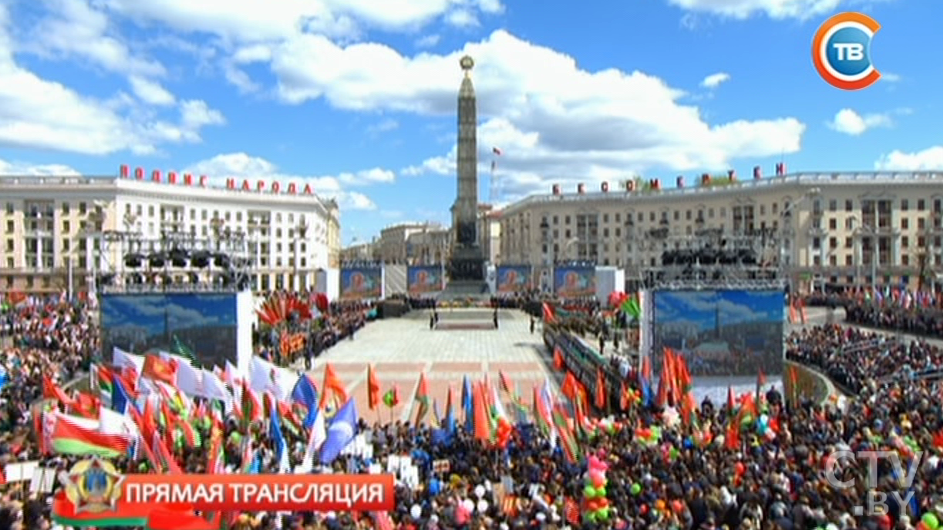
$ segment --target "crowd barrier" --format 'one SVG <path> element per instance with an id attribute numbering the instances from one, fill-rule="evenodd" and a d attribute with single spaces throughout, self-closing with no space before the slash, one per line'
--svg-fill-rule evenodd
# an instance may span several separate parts
<path id="1" fill-rule="evenodd" d="M 831 392 L 827 376 L 808 367 L 796 362 L 787 360 L 785 364 L 787 371 L 794 370 L 795 376 L 795 388 L 786 388 L 786 398 L 790 400 L 794 398 L 800 401 L 806 399 L 810 400 L 817 403 L 824 403 L 829 400 Z M 783 381 L 788 384 L 788 377 Z M 833 385 L 837 386 L 833 381 Z"/>
<path id="2" fill-rule="evenodd" d="M 607 391 L 609 407 L 614 409 L 619 406 L 621 383 L 625 380 L 618 368 L 593 349 L 569 333 L 546 330 L 544 334 L 544 341 L 548 351 L 552 353 L 555 348 L 559 348 L 564 366 L 583 384 L 592 402 L 597 382 L 597 371 L 601 368 Z M 791 366 L 795 374 L 795 389 L 787 389 L 786 398 L 808 399 L 822 404 L 830 399 L 831 391 L 827 376 L 793 361 L 786 361 L 787 368 Z M 943 376 L 943 371 L 932 374 L 925 374 L 925 377 Z"/>
<path id="3" fill-rule="evenodd" d="M 552 353 L 558 347 L 564 365 L 586 389 L 591 401 L 590 406 L 594 406 L 594 399 L 598 372 L 601 368 L 607 391 L 609 407 L 614 410 L 618 408 L 620 397 L 621 383 L 625 380 L 619 370 L 604 357 L 568 332 L 546 330 L 543 337 L 548 352 Z"/>

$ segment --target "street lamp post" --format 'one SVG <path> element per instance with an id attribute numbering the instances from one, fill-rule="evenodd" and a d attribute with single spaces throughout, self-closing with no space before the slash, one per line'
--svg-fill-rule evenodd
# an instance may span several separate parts
<path id="1" fill-rule="evenodd" d="M 789 229 L 787 232 L 786 223 L 787 217 L 791 219 L 794 218 L 790 214 L 800 205 L 810 198 L 817 196 L 822 192 L 819 188 L 812 188 L 807 191 L 797 200 L 789 204 L 780 214 L 780 230 L 781 234 L 780 241 L 780 252 L 779 263 L 782 277 L 791 278 L 790 270 L 794 265 L 794 260 L 790 258 L 790 264 L 786 263 L 787 252 L 786 245 L 786 234 L 791 233 L 795 234 L 797 231 L 793 225 L 798 224 L 798 221 L 790 223 Z M 796 256 L 795 245 L 792 245 L 792 257 Z"/>
<path id="2" fill-rule="evenodd" d="M 307 290 L 307 267 L 299 267 L 299 249 L 300 243 L 305 241 L 306 235 L 308 230 L 308 226 L 302 217 L 302 219 L 296 229 L 296 235 L 294 243 L 294 262 L 296 289 L 298 291 L 303 291 Z"/>
<path id="3" fill-rule="evenodd" d="M 863 260 L 863 238 L 866 234 L 871 241 L 870 276 L 870 282 L 872 286 L 876 285 L 877 271 L 877 232 L 875 228 L 862 222 L 857 216 L 850 217 L 856 224 L 853 230 L 853 234 L 856 242 L 856 277 L 861 279 L 861 267 Z"/>

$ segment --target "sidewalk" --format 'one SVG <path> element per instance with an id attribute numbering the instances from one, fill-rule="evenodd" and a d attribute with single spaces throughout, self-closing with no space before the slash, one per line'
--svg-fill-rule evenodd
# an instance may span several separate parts
<path id="1" fill-rule="evenodd" d="M 309 373 L 321 388 L 325 364 L 330 363 L 356 402 L 361 417 L 366 421 L 412 420 L 415 413 L 413 405 L 420 374 L 425 373 L 430 396 L 438 405 L 440 413 L 444 414 L 450 387 L 453 393 L 453 411 L 461 408 L 462 382 L 466 375 L 473 383 L 486 375 L 500 392 L 499 373 L 503 372 L 528 403 L 534 386 L 552 378 L 550 360 L 545 356 L 541 332 L 530 333 L 528 316 L 521 312 L 508 309 L 499 311 L 499 330 L 429 330 L 428 313 L 419 312 L 400 318 L 372 322 L 358 332 L 353 340 L 343 340 L 318 357 Z M 367 364 L 373 364 L 381 387 L 381 395 L 394 386 L 398 387 L 400 404 L 392 410 L 382 405 L 378 411 L 370 411 L 367 402 Z M 295 369 L 304 370 L 303 360 L 293 365 Z"/>

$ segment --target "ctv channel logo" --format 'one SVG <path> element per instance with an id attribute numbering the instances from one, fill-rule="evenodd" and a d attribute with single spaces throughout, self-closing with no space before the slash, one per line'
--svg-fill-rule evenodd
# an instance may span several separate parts
<path id="1" fill-rule="evenodd" d="M 881 75 L 876 69 L 871 59 L 871 41 L 881 26 L 869 16 L 856 12 L 848 12 L 835 15 L 822 24 L 815 35 L 812 49 L 813 63 L 821 77 L 832 86 L 845 90 L 859 90 L 869 87 L 879 80 Z"/>

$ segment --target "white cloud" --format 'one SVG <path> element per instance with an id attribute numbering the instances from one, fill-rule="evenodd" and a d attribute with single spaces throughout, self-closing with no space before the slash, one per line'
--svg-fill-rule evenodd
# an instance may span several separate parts
<path id="1" fill-rule="evenodd" d="M 19 162 L 11 162 L 0 159 L 0 176 L 77 176 L 81 174 L 73 168 L 63 165 L 56 164 L 40 165 L 36 165 Z"/>
<path id="2" fill-rule="evenodd" d="M 708 89 L 712 89 L 716 88 L 720 85 L 730 80 L 730 75 L 723 72 L 719 72 L 705 77 L 701 83 L 701 86 Z"/>
<path id="3" fill-rule="evenodd" d="M 25 39 L 18 39 L 18 45 L 28 51 L 55 58 L 81 59 L 110 72 L 148 76 L 156 76 L 165 74 L 165 68 L 158 63 L 134 54 L 113 30 L 106 14 L 93 8 L 84 0 L 40 0 L 47 14 L 29 33 Z"/>
<path id="4" fill-rule="evenodd" d="M 151 110 L 123 94 L 104 100 L 84 96 L 60 83 L 44 79 L 16 63 L 13 53 L 12 22 L 4 5 L 0 4 L 0 98 L 4 110 L 0 115 L 0 146 L 37 148 L 97 155 L 128 151 L 138 154 L 155 153 L 163 143 L 198 142 L 201 127 L 216 123 L 221 116 L 201 102 L 204 109 L 204 119 L 195 119 L 199 114 L 193 104 L 182 108 L 180 121 L 175 123 L 159 117 Z M 124 72 L 133 77 L 138 70 L 143 75 L 160 72 L 139 66 L 144 64 L 119 51 L 122 47 L 97 47 L 97 55 L 90 52 L 85 57 L 97 58 L 97 65 L 115 70 L 125 61 Z M 86 21 L 93 26 L 89 31 L 101 29 L 102 22 L 96 15 L 83 11 L 82 6 L 67 2 L 60 5 L 58 15 L 76 21 Z M 152 99 L 158 93 L 151 90 Z"/>
<path id="5" fill-rule="evenodd" d="M 381 121 L 368 127 L 368 132 L 374 135 L 395 130 L 399 127 L 399 123 L 395 120 L 391 119 L 385 119 Z"/>
<path id="6" fill-rule="evenodd" d="M 897 150 L 883 156 L 875 163 L 875 168 L 879 170 L 915 171 L 924 170 L 943 170 L 943 146 L 934 146 L 921 151 L 909 153 Z"/>
<path id="7" fill-rule="evenodd" d="M 881 72 L 881 81 L 893 83 L 900 82 L 903 78 L 899 75 L 894 73 L 888 72 Z"/>
<path id="8" fill-rule="evenodd" d="M 451 12 L 446 17 L 446 22 L 451 25 L 461 28 L 477 27 L 480 23 L 475 13 L 469 10 L 460 9 Z"/>
<path id="9" fill-rule="evenodd" d="M 885 114 L 873 114 L 861 115 L 852 109 L 846 108 L 838 111 L 829 124 L 829 127 L 838 132 L 854 136 L 860 135 L 870 129 L 878 127 L 887 127 L 893 124 L 889 115 Z"/>
<path id="10" fill-rule="evenodd" d="M 258 2 L 233 2 L 226 0 L 204 0 L 197 2 L 186 0 L 164 0 L 160 2 L 146 2 L 138 0 L 99 0 L 109 9 L 129 17 L 142 24 L 157 22 L 187 33 L 202 33 L 220 36 L 228 43 L 268 42 L 294 38 L 304 30 L 337 37 L 357 35 L 360 25 L 387 30 L 413 30 L 442 17 L 455 18 L 454 12 L 473 14 L 477 12 L 492 14 L 503 12 L 503 5 L 497 0 L 387 0 L 380 2 L 373 0 L 282 0 L 274 3 Z"/>
<path id="11" fill-rule="evenodd" d="M 129 80 L 132 89 L 136 96 L 144 102 L 152 105 L 165 106 L 173 105 L 176 101 L 174 96 L 159 84 L 138 76 L 131 76 Z"/>
<path id="12" fill-rule="evenodd" d="M 774 19 L 807 19 L 820 15 L 833 12 L 842 4 L 852 3 L 852 0 L 668 0 L 669 3 L 683 9 L 695 12 L 701 12 L 739 19 L 745 19 L 753 15 L 762 14 Z"/>
<path id="13" fill-rule="evenodd" d="M 551 182 L 570 183 L 620 179 L 630 173 L 660 170 L 680 171 L 708 167 L 729 167 L 732 160 L 799 151 L 805 126 L 793 117 L 774 117 L 710 124 L 696 106 L 679 103 L 684 94 L 651 74 L 615 70 L 586 71 L 571 57 L 501 31 L 447 54 L 422 53 L 407 57 L 386 45 L 367 42 L 340 45 L 336 37 L 343 32 L 350 38 L 363 28 L 397 29 L 418 37 L 427 22 L 468 21 L 503 11 L 499 0 L 285 0 L 275 3 L 166 0 L 151 3 L 134 0 L 95 0 L 93 6 L 111 15 L 120 15 L 143 27 L 199 36 L 212 49 L 227 80 L 246 92 L 262 89 L 262 76 L 252 79 L 243 66 L 267 67 L 275 77 L 274 93 L 284 102 L 296 104 L 319 98 L 336 108 L 353 111 L 398 112 L 428 116 L 454 116 L 456 91 L 461 77 L 457 59 L 468 52 L 477 60 L 475 79 L 479 100 L 481 146 L 500 145 L 505 152 L 498 165 L 504 193 L 513 196 L 548 189 Z M 156 151 L 163 142 L 198 142 L 200 127 L 223 124 L 224 118 L 203 101 L 181 101 L 179 123 L 158 120 L 154 109 L 135 107 L 121 94 L 112 101 L 89 100 L 64 87 L 35 78 L 40 85 L 20 90 L 21 83 L 0 83 L 0 92 L 18 90 L 16 102 L 25 99 L 23 118 L 12 123 L 7 115 L 0 117 L 0 142 L 100 153 L 130 150 L 143 153 Z M 453 173 L 453 151 L 416 162 L 405 174 Z M 54 97 L 49 112 L 49 96 L 35 97 L 52 86 L 63 92 L 59 103 Z M 124 73 L 152 81 L 160 73 Z M 111 36 L 111 25 L 99 26 L 96 35 Z M 351 182 L 363 182 L 361 175 L 353 174 Z M 328 30 L 341 21 L 343 30 Z M 0 82 L 10 77 L 0 69 Z M 483 152 L 482 159 L 490 163 L 490 154 Z M 34 75 L 17 67 L 17 74 Z"/>
<path id="14" fill-rule="evenodd" d="M 317 195 L 324 198 L 335 198 L 342 209 L 351 210 L 373 210 L 377 208 L 371 199 L 362 193 L 345 190 L 342 185 L 364 185 L 374 183 L 392 182 L 395 176 L 392 172 L 377 168 L 354 173 L 347 173 L 336 176 L 307 176 L 282 173 L 275 164 L 261 157 L 256 157 L 243 153 L 228 153 L 195 163 L 183 171 L 192 173 L 206 175 L 217 184 L 223 183 L 227 178 L 261 180 L 309 184 Z"/>
<path id="15" fill-rule="evenodd" d="M 221 125 L 225 123 L 223 116 L 219 111 L 212 109 L 202 100 L 190 100 L 184 101 L 181 105 L 181 117 L 183 125 L 189 129 L 196 130 L 208 125 Z"/>
<path id="16" fill-rule="evenodd" d="M 422 48 L 430 48 L 435 46 L 441 41 L 441 36 L 437 34 L 431 34 L 422 37 L 416 41 L 415 46 Z"/>

